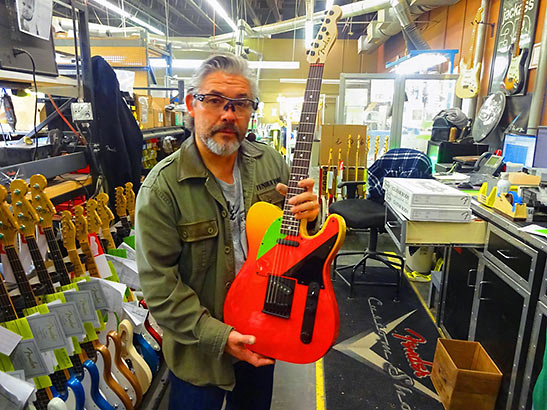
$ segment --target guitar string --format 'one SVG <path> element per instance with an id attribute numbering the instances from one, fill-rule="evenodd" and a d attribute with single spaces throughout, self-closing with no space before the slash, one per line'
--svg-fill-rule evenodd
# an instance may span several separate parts
<path id="1" fill-rule="evenodd" d="M 308 79 L 306 87 L 304 104 L 303 103 L 293 161 L 291 169 L 291 176 L 288 186 L 288 191 L 284 207 L 280 232 L 280 236 L 285 235 L 298 237 L 300 230 L 301 221 L 294 219 L 288 200 L 293 196 L 304 191 L 297 186 L 299 180 L 307 177 L 309 173 L 309 163 L 315 125 L 324 64 L 315 64 L 310 66 Z M 273 282 L 275 286 L 273 297 L 273 301 L 278 300 L 278 297 L 281 280 L 282 270 L 281 262 L 287 261 L 292 249 L 289 245 L 283 244 L 281 247 L 277 245 L 274 256 L 273 271 L 275 275 Z M 287 300 L 289 296 L 284 296 L 283 301 Z M 310 101 L 306 101 L 309 94 Z M 308 141 L 304 140 L 308 137 Z"/>

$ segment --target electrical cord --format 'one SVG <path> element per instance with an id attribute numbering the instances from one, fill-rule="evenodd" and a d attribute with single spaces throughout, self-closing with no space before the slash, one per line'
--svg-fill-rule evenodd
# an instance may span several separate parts
<path id="1" fill-rule="evenodd" d="M 36 142 L 34 151 L 33 156 L 33 160 L 36 160 L 39 142 L 36 127 L 37 108 L 38 102 L 38 92 L 36 78 L 36 68 L 35 61 L 32 55 L 27 51 L 21 48 L 15 48 L 14 46 L 13 51 L 14 56 L 21 54 L 26 54 L 29 58 L 31 62 L 32 66 L 33 81 L 34 85 L 35 93 L 35 105 L 33 122 L 34 136 Z"/>

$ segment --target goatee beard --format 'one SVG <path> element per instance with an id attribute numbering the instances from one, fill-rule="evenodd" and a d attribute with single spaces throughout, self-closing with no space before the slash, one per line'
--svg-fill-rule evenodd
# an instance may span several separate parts
<path id="1" fill-rule="evenodd" d="M 220 125 L 212 128 L 208 133 L 204 134 L 198 134 L 198 136 L 202 142 L 206 145 L 209 150 L 213 153 L 220 156 L 228 156 L 232 154 L 238 150 L 244 137 L 239 129 L 235 125 L 229 124 L 224 125 Z M 237 139 L 229 142 L 218 142 L 213 139 L 214 134 L 222 130 L 229 130 L 235 132 L 237 136 Z"/>

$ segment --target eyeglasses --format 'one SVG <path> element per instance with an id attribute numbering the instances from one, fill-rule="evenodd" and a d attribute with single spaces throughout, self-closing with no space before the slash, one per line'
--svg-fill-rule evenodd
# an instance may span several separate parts
<path id="1" fill-rule="evenodd" d="M 216 94 L 202 94 L 194 93 L 193 97 L 204 104 L 206 108 L 214 112 L 220 113 L 222 111 L 226 111 L 231 108 L 237 115 L 247 115 L 258 108 L 259 101 L 258 98 L 254 100 L 247 98 L 231 98 Z"/>

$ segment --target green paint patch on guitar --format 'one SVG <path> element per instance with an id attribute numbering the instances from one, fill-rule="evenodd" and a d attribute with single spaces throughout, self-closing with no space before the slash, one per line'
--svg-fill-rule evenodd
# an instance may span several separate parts
<path id="1" fill-rule="evenodd" d="M 278 239 L 285 237 L 280 234 L 282 219 L 281 217 L 275 220 L 269 227 L 264 235 L 260 246 L 257 255 L 257 260 L 259 259 L 270 250 L 277 245 Z"/>

